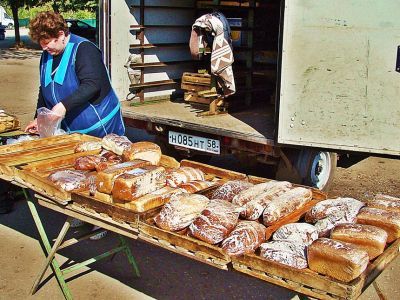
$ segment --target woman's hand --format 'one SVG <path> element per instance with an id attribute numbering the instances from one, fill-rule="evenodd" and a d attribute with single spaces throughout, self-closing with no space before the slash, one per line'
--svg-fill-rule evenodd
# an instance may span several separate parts
<path id="1" fill-rule="evenodd" d="M 24 131 L 32 134 L 38 133 L 37 120 L 38 119 L 34 119 L 34 120 L 30 122 L 27 126 Z"/>
<path id="2" fill-rule="evenodd" d="M 61 116 L 62 120 L 64 118 L 66 113 L 66 109 L 64 105 L 60 102 L 59 103 L 55 105 L 52 109 L 52 111 L 60 116 Z"/>

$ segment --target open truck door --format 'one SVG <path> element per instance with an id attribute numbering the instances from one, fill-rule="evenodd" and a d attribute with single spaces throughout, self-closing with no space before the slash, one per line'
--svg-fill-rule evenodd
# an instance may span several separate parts
<path id="1" fill-rule="evenodd" d="M 332 152 L 351 151 L 399 156 L 400 152 L 400 75 L 396 70 L 396 64 L 400 42 L 400 20 L 397 13 L 400 9 L 400 1 L 330 0 L 291 0 L 284 3 L 284 18 L 282 30 L 281 73 L 278 113 L 279 117 L 277 143 L 283 147 L 289 145 L 298 146 L 303 149 L 299 155 L 304 157 L 293 163 L 299 165 L 303 158 L 303 172 L 315 167 L 311 174 L 321 176 L 320 180 L 326 180 L 334 163 Z M 323 150 L 305 150 L 304 146 Z M 307 159 L 312 163 L 304 164 Z"/>

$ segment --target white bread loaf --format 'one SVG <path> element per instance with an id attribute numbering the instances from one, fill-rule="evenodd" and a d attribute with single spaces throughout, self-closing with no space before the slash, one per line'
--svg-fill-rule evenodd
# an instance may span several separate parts
<path id="1" fill-rule="evenodd" d="M 284 225 L 277 230 L 273 235 L 273 240 L 277 241 L 282 240 L 296 242 L 309 246 L 314 240 L 318 239 L 318 233 L 317 229 L 313 225 L 305 223 L 292 223 Z"/>
<path id="2" fill-rule="evenodd" d="M 254 185 L 249 188 L 244 190 L 239 193 L 232 199 L 232 203 L 233 203 L 240 206 L 246 205 L 245 204 L 252 200 L 259 195 L 272 190 L 275 190 L 277 185 L 279 186 L 284 185 L 290 187 L 292 185 L 288 182 L 282 183 L 278 181 L 276 181 L 272 180 L 267 182 Z"/>
<path id="3" fill-rule="evenodd" d="M 113 199 L 114 202 L 129 202 L 134 200 L 144 195 L 157 190 L 165 186 L 165 168 L 158 166 L 149 165 L 151 166 L 145 166 L 128 171 L 121 175 L 116 178 L 114 184 L 112 191 Z"/>
<path id="4" fill-rule="evenodd" d="M 227 238 L 222 241 L 222 248 L 228 255 L 232 256 L 236 256 L 244 254 L 253 253 L 265 240 L 265 235 L 266 227 L 258 222 L 252 221 L 239 221 L 239 222 L 233 231 L 229 235 Z"/>
<path id="5" fill-rule="evenodd" d="M 362 202 L 352 198 L 338 198 L 334 199 L 329 199 L 322 201 L 318 203 L 305 215 L 305 219 L 307 222 L 314 223 L 329 216 L 338 211 L 341 211 L 345 213 L 347 218 L 349 219 L 353 216 L 357 215 L 358 212 L 365 204 Z"/>
<path id="6" fill-rule="evenodd" d="M 243 180 L 230 180 L 225 183 L 221 186 L 215 190 L 211 197 L 211 199 L 219 199 L 231 202 L 236 195 L 245 190 L 253 186 L 253 184 L 247 181 Z"/>
<path id="7" fill-rule="evenodd" d="M 270 181 L 268 189 L 262 192 L 248 201 L 243 207 L 244 208 L 241 213 L 241 217 L 248 220 L 257 220 L 262 214 L 268 203 L 273 199 L 281 195 L 286 192 L 291 188 L 292 184 L 288 182 L 282 181 Z M 235 203 L 235 197 L 232 202 Z M 247 192 L 248 190 L 244 191 Z"/>
<path id="8" fill-rule="evenodd" d="M 158 215 L 154 219 L 157 226 L 163 229 L 170 231 L 179 231 L 189 226 L 192 222 L 205 208 L 209 202 L 208 198 L 202 195 L 194 194 L 187 194 L 183 194 L 177 195 L 172 196 L 169 202 L 165 204 Z"/>
<path id="9" fill-rule="evenodd" d="M 268 203 L 263 213 L 263 221 L 264 225 L 268 226 L 279 220 L 281 218 L 289 214 L 305 204 L 312 199 L 312 192 L 310 189 L 299 187 L 290 190 L 275 198 Z"/>
<path id="10" fill-rule="evenodd" d="M 89 181 L 87 177 L 83 171 L 74 170 L 70 170 L 62 170 L 51 173 L 48 177 L 50 181 L 64 190 L 68 192 L 73 191 L 84 190 L 88 188 Z"/>
<path id="11" fill-rule="evenodd" d="M 149 161 L 153 165 L 158 165 L 160 161 L 162 153 L 161 152 L 161 148 L 156 144 L 151 142 L 145 141 L 137 142 L 130 145 L 130 147 L 126 148 L 123 152 L 122 156 L 124 161 L 130 161 L 138 159 Z"/>
<path id="12" fill-rule="evenodd" d="M 189 231 L 192 236 L 211 244 L 216 244 L 220 242 L 228 236 L 230 232 L 234 229 L 238 221 L 241 208 L 227 201 L 219 199 L 212 199 L 198 217 L 189 225 Z"/>
<path id="13" fill-rule="evenodd" d="M 192 181 L 185 183 L 179 185 L 179 188 L 184 190 L 188 193 L 195 193 L 199 191 L 201 191 L 217 184 L 216 182 L 202 180 L 198 180 L 196 181 Z"/>
<path id="14" fill-rule="evenodd" d="M 357 216 L 357 223 L 362 224 L 372 225 L 384 229 L 388 233 L 388 237 L 387 242 L 390 243 L 400 237 L 400 213 L 374 208 L 364 207 L 366 208 L 362 208 Z"/>
<path id="15" fill-rule="evenodd" d="M 368 253 L 351 244 L 326 238 L 320 238 L 312 243 L 308 248 L 308 263 L 310 269 L 321 274 L 326 275 L 338 280 L 345 282 L 349 282 L 361 275 L 367 267 L 369 260 Z"/>
<path id="16" fill-rule="evenodd" d="M 389 198 L 385 198 L 387 199 L 375 199 L 371 200 L 366 203 L 368 207 L 381 209 L 390 211 L 399 212 L 400 214 L 400 201 L 396 200 L 389 200 Z"/>
<path id="17" fill-rule="evenodd" d="M 306 246 L 305 244 L 288 241 L 271 241 L 260 245 L 260 256 L 268 260 L 276 262 L 285 265 L 298 269 L 304 269 L 308 267 L 306 256 Z"/>
<path id="18" fill-rule="evenodd" d="M 102 171 L 98 172 L 96 179 L 97 190 L 102 193 L 111 194 L 113 187 L 115 178 L 120 175 L 128 171 L 145 166 L 149 164 L 149 162 L 141 160 L 132 161 L 118 164 L 112 165 Z"/>
<path id="19" fill-rule="evenodd" d="M 167 174 L 166 177 L 166 182 L 168 186 L 173 187 L 177 187 L 182 184 L 185 183 L 192 181 L 200 180 L 204 180 L 204 173 L 200 169 L 189 167 L 178 167 L 180 168 L 170 170 Z"/>
<path id="20" fill-rule="evenodd" d="M 123 203 L 117 203 L 117 205 L 136 212 L 145 212 L 150 210 L 161 206 L 169 202 L 172 196 L 182 194 L 186 192 L 182 189 L 172 188 L 167 186 L 163 186 L 165 187 L 149 193 L 132 201 Z"/>
<path id="21" fill-rule="evenodd" d="M 84 142 L 81 142 L 76 145 L 74 149 L 74 153 L 78 153 L 83 152 L 95 150 L 100 150 L 102 149 L 102 145 L 101 141 L 88 141 Z"/>
<path id="22" fill-rule="evenodd" d="M 371 260 L 383 253 L 386 243 L 388 235 L 384 230 L 375 226 L 368 225 L 362 224 L 341 224 L 336 226 L 331 232 L 331 239 L 337 240 L 350 243 L 367 252 L 370 260 Z"/>
<path id="23" fill-rule="evenodd" d="M 123 151 L 128 148 L 129 148 L 132 143 L 131 142 L 126 136 L 119 136 L 116 134 L 112 133 L 107 135 L 103 137 L 102 142 L 102 147 L 107 150 L 111 151 L 119 155 L 122 155 Z"/>

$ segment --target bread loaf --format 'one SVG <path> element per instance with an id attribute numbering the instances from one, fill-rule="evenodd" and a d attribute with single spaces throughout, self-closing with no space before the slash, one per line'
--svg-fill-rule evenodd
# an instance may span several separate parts
<path id="1" fill-rule="evenodd" d="M 308 260 L 309 268 L 314 271 L 331 277 L 344 282 L 349 282 L 358 277 L 362 273 L 363 273 L 367 266 L 369 261 L 368 253 L 366 251 L 362 250 L 351 244 L 326 238 L 320 238 L 312 243 L 308 248 Z"/>
<path id="2" fill-rule="evenodd" d="M 400 214 L 400 201 L 396 200 L 389 200 L 389 198 L 385 199 L 374 199 L 367 202 L 367 206 L 372 208 L 376 208 L 390 211 L 399 212 Z"/>
<path id="3" fill-rule="evenodd" d="M 189 226 L 192 222 L 205 208 L 209 202 L 208 198 L 202 195 L 194 194 L 181 194 L 172 196 L 169 202 L 165 204 L 158 215 L 154 219 L 154 220 L 158 227 L 170 231 L 179 231 Z"/>
<path id="4" fill-rule="evenodd" d="M 78 153 L 83 152 L 95 150 L 101 150 L 102 148 L 102 143 L 99 141 L 87 141 L 85 142 L 81 142 L 77 144 L 76 145 L 74 149 L 74 153 Z"/>
<path id="5" fill-rule="evenodd" d="M 141 160 L 132 161 L 113 165 L 109 167 L 104 170 L 99 172 L 96 178 L 96 182 L 97 190 L 102 193 L 111 194 L 113 187 L 115 178 L 125 172 L 148 165 L 149 162 Z"/>
<path id="6" fill-rule="evenodd" d="M 341 224 L 336 226 L 331 232 L 331 239 L 337 240 L 350 243 L 367 252 L 370 260 L 371 260 L 383 253 L 386 243 L 388 234 L 382 229 L 374 226 L 362 224 Z"/>
<path id="7" fill-rule="evenodd" d="M 229 235 L 227 238 L 222 241 L 222 248 L 227 254 L 232 256 L 236 256 L 244 254 L 253 253 L 265 240 L 265 232 L 266 228 L 261 224 L 257 222 L 253 221 L 239 221 L 239 222 L 233 231 Z"/>
<path id="8" fill-rule="evenodd" d="M 102 140 L 102 147 L 107 150 L 109 150 L 119 155 L 122 155 L 123 151 L 131 146 L 132 143 L 129 140 L 126 136 L 119 136 L 115 134 L 112 133 L 105 136 Z"/>
<path id="9" fill-rule="evenodd" d="M 306 256 L 306 248 L 305 244 L 287 241 L 271 241 L 271 242 L 260 244 L 260 256 L 268 260 L 276 262 L 285 265 L 298 269 L 304 269 L 308 267 Z"/>
<path id="10" fill-rule="evenodd" d="M 364 207 L 366 208 L 362 208 L 357 216 L 357 223 L 362 224 L 372 225 L 384 229 L 388 233 L 388 237 L 387 242 L 390 243 L 400 237 L 400 213 L 374 208 Z"/>
<path id="11" fill-rule="evenodd" d="M 168 186 L 173 187 L 177 187 L 182 184 L 185 183 L 192 181 L 204 180 L 204 172 L 199 169 L 194 168 L 190 167 L 181 167 L 179 168 L 170 170 L 167 174 L 166 177 L 166 182 Z"/>
<path id="12" fill-rule="evenodd" d="M 101 162 L 105 162 L 106 160 L 105 158 L 99 155 L 86 155 L 88 156 L 84 156 L 78 157 L 75 161 L 74 168 L 77 170 L 91 171 L 96 169 L 96 168 Z"/>
<path id="13" fill-rule="evenodd" d="M 325 218 L 317 221 L 314 225 L 319 233 L 319 237 L 329 237 L 331 229 L 335 227 L 335 226 L 339 224 L 350 223 L 354 223 L 355 221 L 355 216 L 349 216 L 345 211 L 337 210 L 332 212 L 332 214 Z"/>
<path id="14" fill-rule="evenodd" d="M 129 202 L 134 200 L 144 195 L 157 190 L 165 186 L 165 168 L 151 165 L 133 169 L 128 171 L 121 175 L 116 178 L 114 184 L 112 191 L 113 199 L 114 202 Z"/>
<path id="15" fill-rule="evenodd" d="M 293 223 L 284 225 L 277 230 L 273 235 L 273 240 L 277 241 L 282 240 L 294 242 L 301 243 L 307 246 L 311 244 L 314 240 L 318 239 L 318 232 L 316 228 L 312 225 L 305 223 Z"/>
<path id="16" fill-rule="evenodd" d="M 237 224 L 239 217 L 240 207 L 224 200 L 218 199 L 213 199 L 195 220 L 189 225 L 189 231 L 192 236 L 211 244 L 217 244 L 227 237 Z"/>
<path id="17" fill-rule="evenodd" d="M 166 186 L 165 187 L 149 193 L 132 201 L 123 203 L 116 203 L 117 205 L 136 212 L 145 212 L 150 210 L 161 206 L 170 201 L 170 198 L 175 195 L 183 194 L 185 191 L 181 189 L 173 188 Z"/>
<path id="18" fill-rule="evenodd" d="M 142 142 L 137 142 L 130 145 L 130 147 L 126 148 L 123 152 L 122 156 L 124 161 L 131 161 L 137 159 L 148 161 L 153 165 L 158 165 L 160 161 L 162 153 L 161 152 L 161 148 L 157 144 L 150 142 L 144 141 Z"/>
<path id="19" fill-rule="evenodd" d="M 108 161 L 119 163 L 123 162 L 122 161 L 122 156 L 118 155 L 111 151 L 104 150 L 99 154 L 106 159 Z"/>
<path id="20" fill-rule="evenodd" d="M 48 177 L 50 181 L 51 181 L 57 186 L 68 192 L 73 191 L 84 190 L 88 188 L 88 179 L 83 171 L 71 170 L 62 170 L 51 173 Z"/>
<path id="21" fill-rule="evenodd" d="M 179 188 L 184 190 L 188 193 L 194 193 L 208 188 L 216 184 L 216 182 L 207 181 L 203 180 L 198 180 L 196 181 L 192 181 L 185 183 L 179 185 Z"/>
<path id="22" fill-rule="evenodd" d="M 280 186 L 284 186 L 291 187 L 291 183 L 287 182 L 282 183 L 278 181 L 277 181 L 272 180 L 267 182 L 254 185 L 249 188 L 242 191 L 236 195 L 234 197 L 232 201 L 235 204 L 241 206 L 245 205 L 247 203 L 252 200 L 259 195 L 272 190 L 275 190 L 277 185 Z"/>
<path id="23" fill-rule="evenodd" d="M 281 218 L 289 214 L 306 203 L 312 199 L 312 194 L 311 190 L 305 188 L 299 187 L 290 190 L 275 198 L 268 203 L 263 213 L 263 221 L 264 225 L 268 226 L 279 220 Z"/>
<path id="24" fill-rule="evenodd" d="M 247 181 L 241 180 L 232 180 L 227 182 L 215 190 L 211 197 L 211 199 L 219 199 L 231 202 L 236 195 L 245 190 L 253 186 L 253 184 Z"/>
<path id="25" fill-rule="evenodd" d="M 253 198 L 242 207 L 244 208 L 241 213 L 241 217 L 248 220 L 257 220 L 262 214 L 268 203 L 273 199 L 281 195 L 289 190 L 292 185 L 288 182 L 282 181 L 274 181 L 270 184 L 269 188 Z"/>
<path id="26" fill-rule="evenodd" d="M 305 215 L 305 219 L 307 222 L 314 223 L 331 215 L 335 212 L 339 211 L 343 211 L 347 216 L 347 218 L 351 218 L 351 216 L 355 216 L 358 212 L 365 204 L 362 202 L 352 198 L 337 198 L 335 199 L 329 199 L 322 201 L 318 203 Z"/>

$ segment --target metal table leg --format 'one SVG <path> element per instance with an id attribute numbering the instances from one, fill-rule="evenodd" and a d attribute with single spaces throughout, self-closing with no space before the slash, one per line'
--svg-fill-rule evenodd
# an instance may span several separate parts
<path id="1" fill-rule="evenodd" d="M 36 207 L 31 198 L 26 188 L 22 188 L 23 192 L 32 216 L 39 233 L 41 239 L 46 251 L 47 256 L 51 252 L 52 248 L 41 221 L 37 211 Z M 72 299 L 72 295 L 66 283 L 62 273 L 59 265 L 57 261 L 53 258 L 51 262 L 55 276 L 64 295 L 65 299 Z"/>
<path id="2" fill-rule="evenodd" d="M 66 300 L 72 299 L 71 293 L 65 281 L 65 275 L 97 261 L 114 255 L 119 252 L 123 251 L 127 257 L 128 260 L 133 269 L 134 276 L 140 277 L 140 271 L 130 249 L 128 244 L 123 236 L 119 235 L 118 236 L 120 242 L 119 246 L 104 253 L 96 256 L 85 261 L 73 265 L 62 270 L 54 257 L 58 250 L 71 246 L 98 233 L 99 229 L 88 234 L 63 242 L 67 232 L 69 230 L 72 217 L 68 217 L 61 230 L 52 247 L 51 246 L 37 211 L 36 207 L 28 193 L 27 189 L 23 188 L 23 192 L 39 233 L 41 239 L 45 247 L 46 253 L 46 260 L 41 269 L 39 274 L 36 279 L 31 290 L 32 295 L 36 292 L 45 273 L 50 264 L 52 265 L 54 273 Z"/>

